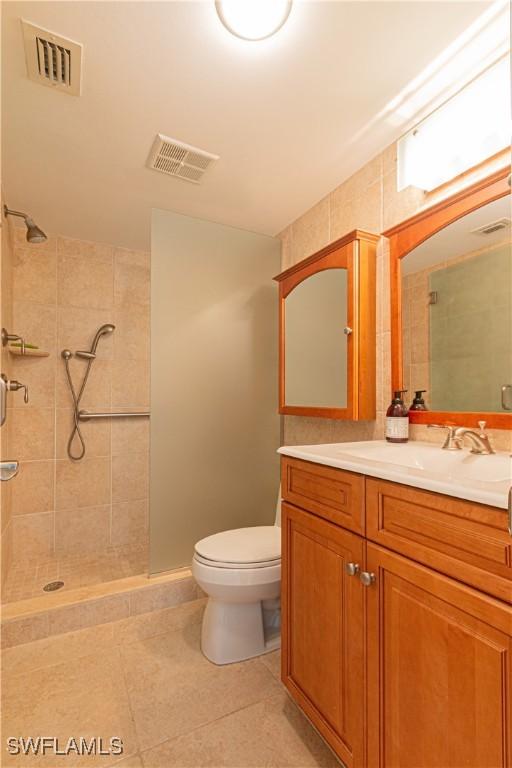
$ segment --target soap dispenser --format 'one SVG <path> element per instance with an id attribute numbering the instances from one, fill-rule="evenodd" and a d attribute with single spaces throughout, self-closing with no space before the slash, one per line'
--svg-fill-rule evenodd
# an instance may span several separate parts
<path id="1" fill-rule="evenodd" d="M 423 395 L 427 390 L 419 390 L 415 392 L 415 396 L 410 407 L 409 411 L 425 411 L 429 409 L 427 409 Z"/>
<path id="2" fill-rule="evenodd" d="M 409 436 L 409 418 L 408 411 L 405 405 L 402 397 L 408 390 L 396 390 L 394 394 L 392 401 L 386 413 L 385 437 L 387 442 L 394 443 L 407 443 Z"/>

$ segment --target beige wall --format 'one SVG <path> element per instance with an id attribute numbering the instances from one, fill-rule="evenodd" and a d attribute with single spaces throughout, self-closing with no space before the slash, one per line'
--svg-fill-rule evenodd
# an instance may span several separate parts
<path id="1" fill-rule="evenodd" d="M 346 181 L 288 226 L 280 235 L 283 243 L 282 268 L 287 268 L 352 230 L 358 228 L 378 234 L 497 169 L 492 163 L 430 195 L 411 187 L 398 193 L 396 186 L 396 143 L 373 159 Z M 383 237 L 379 245 L 377 256 L 377 418 L 375 422 L 349 422 L 290 416 L 285 417 L 284 444 L 304 444 L 384 438 L 384 416 L 391 394 L 390 348 L 389 256 L 387 242 Z M 512 448 L 512 431 L 496 430 L 492 432 L 496 446 L 505 450 Z M 420 426 L 413 426 L 410 435 L 417 439 L 439 441 L 439 434 Z"/>
<path id="2" fill-rule="evenodd" d="M 25 241 L 25 229 L 13 229 L 13 254 L 12 277 L 13 314 L 9 329 L 49 352 L 49 358 L 10 358 L 10 375 L 29 385 L 30 403 L 25 406 L 21 392 L 9 393 L 8 434 L 10 454 L 21 461 L 20 475 L 11 483 L 12 505 L 12 563 L 34 563 L 53 555 L 69 555 L 103 551 L 112 546 L 147 543 L 148 489 L 148 421 L 89 422 L 82 426 L 88 452 L 81 462 L 71 462 L 65 452 L 71 425 L 72 403 L 60 353 L 62 349 L 88 349 L 99 325 L 111 321 L 117 326 L 114 335 L 101 339 L 82 406 L 87 409 L 114 410 L 149 407 L 149 331 L 150 255 L 101 244 L 51 236 L 45 244 L 30 247 Z M 85 361 L 72 360 L 73 377 L 82 376 Z"/>

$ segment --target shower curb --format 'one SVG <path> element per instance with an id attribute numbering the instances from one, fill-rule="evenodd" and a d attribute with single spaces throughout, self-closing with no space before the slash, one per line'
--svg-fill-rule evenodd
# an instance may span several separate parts
<path id="1" fill-rule="evenodd" d="M 48 593 L 44 596 L 1 605 L 1 647 L 6 648 L 85 628 L 116 621 L 194 601 L 204 595 L 193 579 L 189 568 L 152 577 L 141 575 L 68 591 Z"/>

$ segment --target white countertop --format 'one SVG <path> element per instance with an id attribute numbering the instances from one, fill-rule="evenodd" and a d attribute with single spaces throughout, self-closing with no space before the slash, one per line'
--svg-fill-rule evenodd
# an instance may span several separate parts
<path id="1" fill-rule="evenodd" d="M 508 453 L 498 452 L 492 455 L 472 455 L 468 449 L 457 451 L 445 451 L 438 445 L 412 440 L 405 444 L 392 444 L 385 441 L 365 441 L 360 442 L 294 446 L 284 446 L 279 449 L 280 454 L 354 472 L 504 509 L 508 508 L 508 493 L 512 483 L 512 459 Z"/>

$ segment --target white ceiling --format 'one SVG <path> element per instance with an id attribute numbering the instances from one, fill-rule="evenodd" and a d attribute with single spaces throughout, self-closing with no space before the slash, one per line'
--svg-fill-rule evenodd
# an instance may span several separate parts
<path id="1" fill-rule="evenodd" d="M 474 230 L 502 219 L 511 219 L 511 196 L 506 196 L 479 208 L 454 222 L 441 230 L 414 249 L 402 260 L 401 269 L 403 275 L 413 273 L 467 254 L 505 242 L 510 242 L 511 232 L 510 227 L 486 235 L 476 234 Z"/>
<path id="2" fill-rule="evenodd" d="M 135 248 L 149 248 L 151 207 L 162 208 L 274 235 L 400 135 L 405 125 L 381 118 L 368 131 L 363 130 L 389 102 L 485 10 L 489 2 L 296 2 L 287 23 L 275 37 L 256 44 L 235 39 L 222 27 L 216 15 L 213 0 L 197 2 L 3 2 L 2 166 L 3 183 L 9 205 L 30 212 L 44 229 L 75 237 L 97 240 Z M 27 80 L 20 17 L 84 44 L 82 97 L 71 97 Z M 221 156 L 198 186 L 146 169 L 147 156 L 157 131 Z"/>

